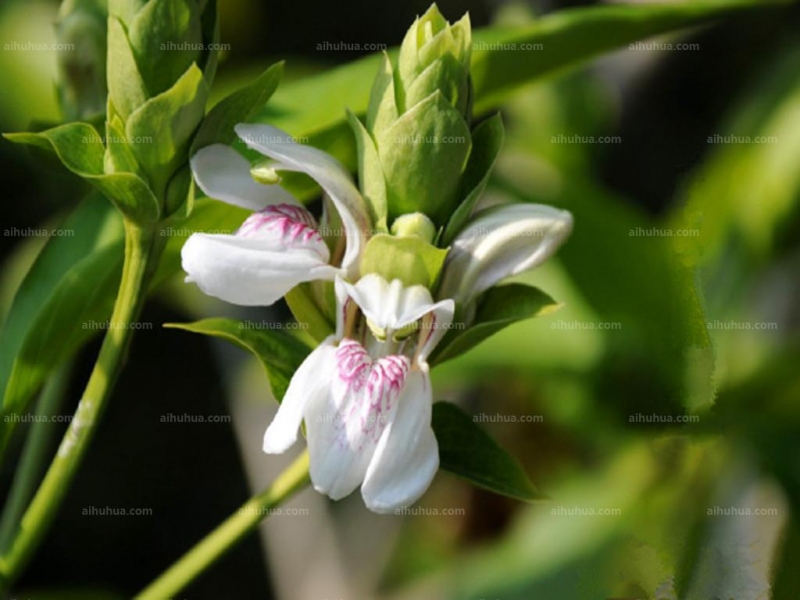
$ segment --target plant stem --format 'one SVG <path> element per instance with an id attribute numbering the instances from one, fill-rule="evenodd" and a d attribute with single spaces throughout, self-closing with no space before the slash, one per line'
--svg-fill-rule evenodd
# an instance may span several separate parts
<path id="1" fill-rule="evenodd" d="M 72 421 L 44 478 L 22 519 L 7 553 L 0 560 L 0 591 L 6 590 L 20 574 L 41 541 L 56 513 L 83 458 L 99 422 L 117 376 L 123 363 L 133 330 L 132 324 L 137 319 L 144 301 L 150 279 L 155 269 L 163 245 L 154 229 L 145 229 L 126 221 L 125 256 L 120 285 L 110 323 L 93 370 Z"/>
<path id="2" fill-rule="evenodd" d="M 32 424 L 24 445 L 0 522 L 0 552 L 7 551 L 23 513 L 35 490 L 45 466 L 51 448 L 52 440 L 58 429 L 58 424 L 50 419 L 59 409 L 62 403 L 71 365 L 67 364 L 58 369 L 49 379 L 42 392 L 36 407 L 37 419 Z"/>
<path id="3" fill-rule="evenodd" d="M 135 600 L 161 600 L 174 597 L 206 569 L 258 526 L 271 510 L 309 483 L 309 460 L 307 450 L 293 462 L 268 488 L 245 503 L 236 512 L 209 534 L 137 596 Z"/>

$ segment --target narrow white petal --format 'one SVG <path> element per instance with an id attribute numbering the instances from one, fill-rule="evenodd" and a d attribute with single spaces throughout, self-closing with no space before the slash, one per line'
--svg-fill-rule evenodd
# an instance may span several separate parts
<path id="1" fill-rule="evenodd" d="M 230 204 L 255 211 L 261 210 L 268 205 L 281 203 L 299 205 L 298 201 L 288 192 L 278 185 L 265 185 L 254 182 L 250 174 L 250 165 L 247 160 L 232 148 L 221 144 L 214 144 L 201 149 L 191 158 L 191 165 L 195 180 L 206 195 Z"/>
<path id="2" fill-rule="evenodd" d="M 263 443 L 263 451 L 272 454 L 283 453 L 296 442 L 299 428 L 309 406 L 324 404 L 324 397 L 330 394 L 330 381 L 333 374 L 336 348 L 333 344 L 334 339 L 332 335 L 322 342 L 305 360 L 294 374 L 276 415 L 272 422 L 266 430 Z"/>
<path id="3" fill-rule="evenodd" d="M 432 401 L 431 383 L 426 369 L 412 371 L 407 379 L 402 393 L 398 400 L 398 410 L 393 420 L 384 431 L 368 468 L 361 491 L 368 509 L 380 513 L 390 513 L 402 507 L 412 504 L 426 491 L 438 470 L 439 462 L 438 445 L 431 427 Z"/>
<path id="4" fill-rule="evenodd" d="M 455 310 L 455 302 L 451 299 L 447 299 L 436 303 L 428 315 L 423 320 L 420 326 L 420 334 L 418 358 L 418 363 L 425 363 L 427 358 L 441 340 L 448 332 L 453 321 Z"/>
<path id="5" fill-rule="evenodd" d="M 436 305 L 433 301 L 430 293 L 425 287 L 420 285 L 404 287 L 400 280 L 387 281 L 379 275 L 372 273 L 363 277 L 354 285 L 343 282 L 348 294 L 356 303 L 367 318 L 380 328 L 395 330 L 414 322 L 433 310 Z"/>
<path id="6" fill-rule="evenodd" d="M 468 304 L 474 297 L 506 278 L 534 268 L 553 255 L 571 232 L 573 220 L 569 212 L 543 205 L 529 204 L 513 204 L 487 210 L 478 214 L 454 240 L 446 261 L 438 294 L 442 298 L 451 297 L 463 304 Z"/>
<path id="7" fill-rule="evenodd" d="M 331 393 L 309 408 L 306 424 L 310 456 L 310 476 L 316 490 L 338 500 L 348 495 L 362 483 L 374 451 L 387 424 L 391 422 L 397 407 L 397 401 L 410 367 L 410 360 L 401 356 L 389 356 L 373 361 L 362 346 L 353 340 L 344 339 L 336 350 L 336 364 L 332 381 L 328 381 Z"/>
<path id="8" fill-rule="evenodd" d="M 299 283 L 319 279 L 333 279 L 337 272 L 320 253 L 320 249 L 314 246 L 285 248 L 277 245 L 275 238 L 266 238 L 205 234 L 199 233 L 191 235 L 182 248 L 182 266 L 187 275 L 187 281 L 195 282 L 203 292 L 231 303 L 246 306 L 266 306 L 275 302 Z"/>
<path id="9" fill-rule="evenodd" d="M 368 227 L 368 219 L 365 203 L 344 167 L 330 155 L 310 146 L 295 143 L 287 133 L 273 126 L 260 124 L 256 125 L 238 124 L 235 129 L 240 138 L 250 147 L 274 159 L 280 163 L 277 168 L 304 172 L 318 183 L 330 198 L 340 215 L 347 239 L 347 247 L 341 265 L 353 276 L 357 267 L 357 261 L 364 244 L 364 232 Z"/>

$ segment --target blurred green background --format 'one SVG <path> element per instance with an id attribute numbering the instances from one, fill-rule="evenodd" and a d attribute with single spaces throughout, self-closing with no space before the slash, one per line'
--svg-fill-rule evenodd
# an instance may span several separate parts
<path id="1" fill-rule="evenodd" d="M 367 512 L 357 494 L 336 505 L 308 490 L 287 505 L 296 511 L 272 516 L 261 530 L 186 590 L 182 598 L 391 599 L 529 599 L 682 598 L 702 600 L 797 599 L 800 595 L 800 337 L 800 9 L 789 7 L 730 19 L 677 35 L 645 41 L 525 87 L 501 108 L 508 138 L 484 203 L 529 200 L 566 207 L 575 215 L 575 231 L 556 259 L 524 278 L 564 304 L 557 313 L 511 327 L 433 374 L 438 397 L 459 403 L 520 461 L 548 500 L 529 506 L 490 494 L 441 473 L 414 514 L 386 518 Z M 275 409 L 261 367 L 244 353 L 190 334 L 160 328 L 160 323 L 223 315 L 285 323 L 287 308 L 243 309 L 215 302 L 176 279 L 165 284 L 141 317 L 154 328 L 139 332 L 105 422 L 49 537 L 17 588 L 23 598 L 125 598 L 141 588 L 279 471 L 285 459 L 260 454 L 260 438 Z M 287 58 L 287 82 L 369 54 L 356 48 L 373 43 L 395 46 L 426 2 L 390 3 L 221 1 L 223 55 L 214 93 L 218 99 L 277 60 Z M 87 192 L 81 183 L 2 139 L 0 143 L 2 210 L 0 314 L 5 314 L 21 278 L 47 237 L 18 232 L 56 226 Z M 54 43 L 57 2 L 4 0 L 0 8 L 0 131 L 17 131 L 61 119 L 55 84 L 57 52 L 25 49 L 24 43 Z M 452 21 L 468 10 L 475 28 L 493 23 L 522 24 L 544 13 L 592 2 L 487 2 L 439 2 L 440 10 Z M 75 361 L 65 414 L 71 413 L 98 347 L 95 340 Z M 150 508 L 146 516 L 85 516 L 86 507 Z M 233 415 L 229 423 L 164 423 L 165 415 Z M 352 142 L 331 145 L 352 168 Z M 8 489 L 13 461 L 0 476 L 2 494 Z M 326 42 L 345 45 L 346 50 L 316 49 Z"/>

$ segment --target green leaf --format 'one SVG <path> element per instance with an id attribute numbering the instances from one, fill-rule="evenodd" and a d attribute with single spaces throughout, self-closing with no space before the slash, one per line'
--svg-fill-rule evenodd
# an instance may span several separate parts
<path id="1" fill-rule="evenodd" d="M 432 424 L 439 448 L 440 468 L 452 473 L 480 487 L 505 496 L 528 502 L 543 498 L 528 477 L 519 462 L 498 445 L 484 430 L 474 423 L 472 418 L 455 405 L 447 402 L 438 402 L 433 405 Z"/>
<path id="2" fill-rule="evenodd" d="M 128 142 L 139 163 L 147 174 L 157 197 L 161 198 L 165 196 L 167 183 L 177 169 L 186 162 L 189 143 L 203 117 L 208 94 L 208 87 L 199 68 L 193 63 L 174 85 L 163 93 L 149 100 L 130 115 L 126 125 Z"/>
<path id="3" fill-rule="evenodd" d="M 470 151 L 470 131 L 460 113 L 437 91 L 425 100 L 420 102 L 404 114 L 388 128 L 377 134 L 376 144 L 386 182 L 389 216 L 390 220 L 407 213 L 422 212 L 430 217 L 437 225 L 443 223 L 452 211 L 459 182 Z"/>
<path id="4" fill-rule="evenodd" d="M 399 278 L 406 286 L 421 285 L 430 288 L 437 279 L 447 254 L 447 249 L 437 248 L 418 236 L 398 237 L 386 234 L 378 234 L 371 238 L 365 248 L 361 263 L 361 276 L 375 272 L 388 281 Z"/>
<path id="5" fill-rule="evenodd" d="M 378 231 L 387 231 L 387 211 L 386 184 L 378 153 L 373 139 L 362 123 L 352 112 L 348 111 L 348 120 L 355 136 L 358 154 L 358 160 L 359 186 L 371 211 L 371 219 Z"/>
<path id="6" fill-rule="evenodd" d="M 54 153 L 66 168 L 82 177 L 103 174 L 105 148 L 102 142 L 102 138 L 94 127 L 86 123 L 77 122 L 58 126 L 38 133 L 34 132 L 10 133 L 4 135 L 9 141 L 32 146 Z"/>
<path id="7" fill-rule="evenodd" d="M 266 371 L 274 397 L 280 402 L 283 397 L 294 373 L 309 353 L 310 349 L 296 338 L 281 330 L 251 328 L 247 322 L 222 318 L 212 318 L 186 324 L 170 323 L 164 326 L 220 338 L 230 342 L 254 354 Z"/>
<path id="8" fill-rule="evenodd" d="M 724 2 L 699 1 L 666 4 L 605 6 L 558 11 L 522 28 L 496 28 L 481 31 L 475 38 L 471 71 L 475 92 L 475 112 L 481 113 L 499 104 L 511 92 L 525 83 L 541 77 L 565 66 L 576 64 L 601 54 L 656 35 L 708 22 L 712 19 L 731 14 L 776 6 L 786 2 L 734 1 Z"/>
<path id="9" fill-rule="evenodd" d="M 458 196 L 464 198 L 448 222 L 443 237 L 443 244 L 448 246 L 469 219 L 477 202 L 483 194 L 495 163 L 502 147 L 504 138 L 504 130 L 502 120 L 499 113 L 479 124 L 472 132 L 472 150 L 461 183 L 461 192 Z"/>
<path id="10" fill-rule="evenodd" d="M 561 306 L 538 288 L 516 283 L 493 287 L 486 292 L 479 302 L 474 322 L 463 330 L 454 329 L 448 333 L 431 356 L 430 363 L 437 364 L 459 356 L 506 327 L 518 321 L 551 313 Z"/>
<path id="11" fill-rule="evenodd" d="M 321 342 L 336 331 L 336 323 L 322 311 L 315 299 L 315 285 L 320 282 L 306 282 L 295 286 L 283 297 L 296 320 L 308 325 L 308 333 L 316 342 Z"/>
<path id="12" fill-rule="evenodd" d="M 120 219 L 98 195 L 91 195 L 59 228 L 75 234 L 50 238 L 40 254 L 16 294 L 0 338 L 0 390 L 3 394 L 2 410 L 4 414 L 22 411 L 41 384 L 48 371 L 73 354 L 80 345 L 103 328 L 90 326 L 105 322 L 110 315 L 121 270 L 123 251 L 123 233 Z"/>
<path id="13" fill-rule="evenodd" d="M 203 121 L 195 137 L 190 150 L 190 156 L 201 148 L 215 143 L 230 144 L 236 138 L 234 128 L 236 124 L 248 121 L 255 112 L 265 104 L 276 90 L 283 73 L 284 63 L 280 62 L 271 66 L 251 84 L 234 92 L 222 100 L 211 109 Z"/>
<path id="14" fill-rule="evenodd" d="M 105 148 L 102 139 L 94 127 L 85 123 L 69 123 L 38 133 L 24 133 L 4 134 L 11 141 L 34 146 L 54 152 L 67 169 L 86 180 L 100 191 L 127 217 L 137 223 L 152 223 L 158 220 L 161 211 L 159 203 L 144 180 L 133 173 L 103 173 Z"/>

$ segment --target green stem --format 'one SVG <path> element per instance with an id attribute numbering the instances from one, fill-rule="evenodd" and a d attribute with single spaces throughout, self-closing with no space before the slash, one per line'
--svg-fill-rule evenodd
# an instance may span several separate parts
<path id="1" fill-rule="evenodd" d="M 137 596 L 135 600 L 161 600 L 174 597 L 200 574 L 248 534 L 253 531 L 272 509 L 301 489 L 309 482 L 309 462 L 308 453 L 304 452 L 265 490 L 242 505 L 236 513 L 231 516 L 203 539 L 178 561 Z"/>
<path id="2" fill-rule="evenodd" d="M 43 480 L 23 517 L 8 551 L 0 560 L 0 591 L 6 590 L 19 575 L 40 543 L 55 515 L 83 458 L 99 422 L 117 376 L 121 368 L 133 330 L 132 324 L 137 319 L 144 301 L 148 285 L 163 246 L 153 228 L 145 230 L 134 224 L 126 222 L 125 255 L 121 281 L 108 329 L 95 365 L 71 423 Z"/>
<path id="3" fill-rule="evenodd" d="M 31 424 L 13 480 L 0 522 L 0 552 L 7 551 L 23 513 L 34 492 L 39 481 L 50 452 L 52 440 L 58 429 L 58 424 L 50 418 L 57 413 L 62 403 L 70 369 L 69 365 L 64 365 L 51 376 L 43 389 L 36 407 L 36 420 Z"/>

